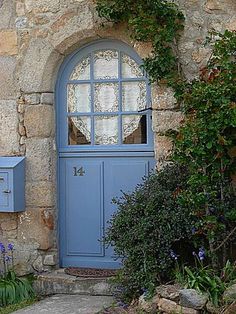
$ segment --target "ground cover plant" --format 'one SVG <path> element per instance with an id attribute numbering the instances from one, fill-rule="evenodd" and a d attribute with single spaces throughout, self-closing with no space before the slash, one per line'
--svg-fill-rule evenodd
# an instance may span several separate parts
<path id="1" fill-rule="evenodd" d="M 143 0 L 135 1 L 97 0 L 97 10 L 100 16 L 115 23 L 126 23 L 132 37 L 138 41 L 151 42 L 153 49 L 151 56 L 144 60 L 143 66 L 152 82 L 164 83 L 172 87 L 185 117 L 178 132 L 166 134 L 172 137 L 174 145 L 172 163 L 172 167 L 167 166 L 149 178 L 131 194 L 125 194 L 122 199 L 116 200 L 118 211 L 113 218 L 105 241 L 114 245 L 117 254 L 124 257 L 124 267 L 119 278 L 128 292 L 134 295 L 146 289 L 150 289 L 159 282 L 170 279 L 170 268 L 175 269 L 174 265 L 177 257 L 180 265 L 179 278 L 183 275 L 184 280 L 192 286 L 190 278 L 213 278 L 211 282 L 198 283 L 199 290 L 208 291 L 213 302 L 219 304 L 223 290 L 234 278 L 226 283 L 221 276 L 222 269 L 232 264 L 228 260 L 234 261 L 235 257 L 230 254 L 235 239 L 236 227 L 236 205 L 235 188 L 232 182 L 232 176 L 235 172 L 236 120 L 236 32 L 211 33 L 205 43 L 212 46 L 212 53 L 207 64 L 201 71 L 198 78 L 189 83 L 182 75 L 181 67 L 178 62 L 176 45 L 184 24 L 184 17 L 176 5 L 163 0 Z M 204 265 L 194 265 L 193 249 L 204 252 Z M 172 170 L 182 168 L 186 169 L 177 176 L 173 176 Z M 216 284 L 220 287 L 216 292 L 213 288 Z M 188 252 L 186 257 L 182 252 Z"/>
<path id="2" fill-rule="evenodd" d="M 1 264 L 0 285 L 0 306 L 5 307 L 9 305 L 21 303 L 23 301 L 30 300 L 34 298 L 34 292 L 30 281 L 26 278 L 22 278 L 17 276 L 14 270 L 14 246 L 10 243 L 5 247 L 4 243 L 0 243 Z"/>

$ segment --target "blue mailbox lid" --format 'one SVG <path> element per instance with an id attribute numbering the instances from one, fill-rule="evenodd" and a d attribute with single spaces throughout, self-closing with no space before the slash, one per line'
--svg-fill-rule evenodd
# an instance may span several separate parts
<path id="1" fill-rule="evenodd" d="M 25 157 L 21 157 L 10 156 L 6 157 L 0 157 L 0 168 L 14 168 L 16 166 L 25 159 Z"/>

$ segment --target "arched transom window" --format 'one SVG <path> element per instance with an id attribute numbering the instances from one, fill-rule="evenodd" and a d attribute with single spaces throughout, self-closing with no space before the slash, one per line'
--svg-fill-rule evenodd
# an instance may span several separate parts
<path id="1" fill-rule="evenodd" d="M 101 42 L 87 47 L 81 50 L 78 54 L 77 60 L 69 71 L 66 86 L 66 98 L 67 108 L 66 113 L 68 126 L 67 133 L 68 145 L 88 146 L 119 147 L 124 147 L 128 145 L 150 145 L 149 141 L 150 125 L 150 112 L 147 110 L 149 98 L 149 89 L 148 82 L 140 66 L 141 60 L 133 50 L 125 45 L 114 42 Z"/>

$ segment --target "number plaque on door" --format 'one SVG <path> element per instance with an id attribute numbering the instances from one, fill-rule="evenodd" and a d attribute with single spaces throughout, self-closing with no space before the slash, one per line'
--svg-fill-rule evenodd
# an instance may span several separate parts
<path id="1" fill-rule="evenodd" d="M 78 170 L 77 167 L 73 167 L 74 172 L 74 176 L 84 176 L 85 172 L 86 171 L 82 168 L 84 167 L 80 167 Z"/>

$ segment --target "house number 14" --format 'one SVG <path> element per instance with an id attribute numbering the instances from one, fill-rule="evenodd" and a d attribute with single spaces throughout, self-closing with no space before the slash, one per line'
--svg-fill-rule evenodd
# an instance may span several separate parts
<path id="1" fill-rule="evenodd" d="M 74 172 L 74 176 L 84 176 L 85 172 L 86 171 L 82 168 L 84 167 L 80 167 L 78 170 L 77 167 L 73 167 Z"/>

